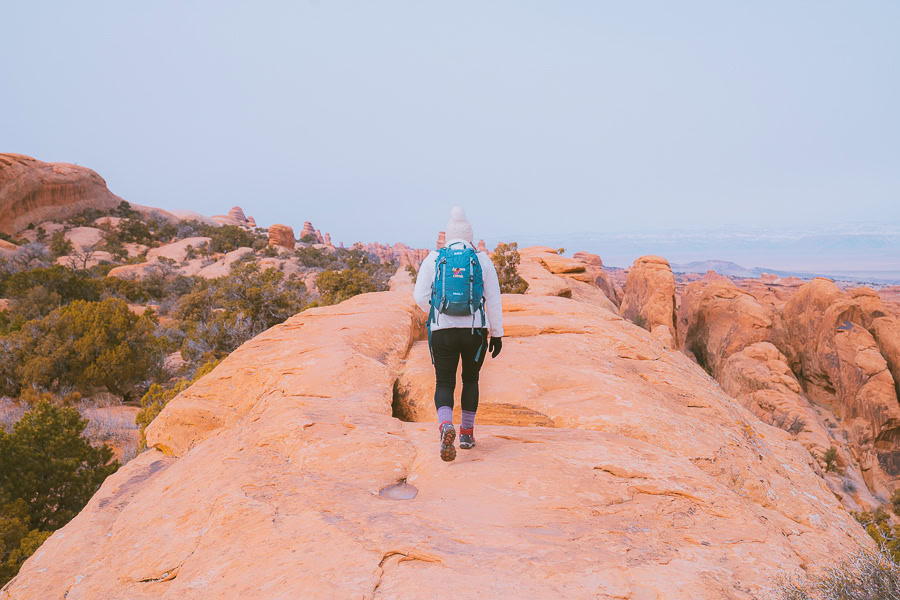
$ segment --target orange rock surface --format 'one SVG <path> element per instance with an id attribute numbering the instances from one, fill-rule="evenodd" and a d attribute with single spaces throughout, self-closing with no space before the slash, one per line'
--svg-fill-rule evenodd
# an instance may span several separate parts
<path id="1" fill-rule="evenodd" d="M 502 354 L 485 365 L 476 447 L 449 464 L 439 461 L 433 419 L 420 404 L 433 376 L 420 340 L 424 315 L 412 304 L 408 276 L 396 277 L 395 291 L 361 295 L 336 306 L 307 310 L 244 344 L 209 374 L 171 401 L 146 432 L 151 447 L 111 477 L 74 521 L 52 535 L 0 594 L 0 599 L 203 598 L 458 598 L 461 580 L 481 598 L 586 598 L 749 599 L 763 595 L 777 575 L 829 564 L 871 541 L 827 488 L 808 452 L 782 431 L 765 425 L 725 394 L 697 365 L 604 307 L 566 297 L 504 296 L 507 340 Z M 422 422 L 404 422 L 391 415 L 413 416 Z"/>

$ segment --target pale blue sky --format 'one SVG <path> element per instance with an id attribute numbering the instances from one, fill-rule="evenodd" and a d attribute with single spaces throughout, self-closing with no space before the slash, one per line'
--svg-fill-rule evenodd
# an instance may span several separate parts
<path id="1" fill-rule="evenodd" d="M 359 239 L 430 244 L 454 202 L 465 205 L 478 237 L 545 233 L 639 231 L 643 229 L 830 225 L 841 221 L 899 222 L 900 207 L 900 1 L 879 1 L 465 1 L 353 2 L 321 0 L 314 2 L 4 2 L 0 19 L 0 150 L 90 166 L 106 178 L 112 191 L 135 203 L 216 214 L 238 204 L 265 226 L 278 221 L 299 228 L 306 219 L 347 243 Z"/>

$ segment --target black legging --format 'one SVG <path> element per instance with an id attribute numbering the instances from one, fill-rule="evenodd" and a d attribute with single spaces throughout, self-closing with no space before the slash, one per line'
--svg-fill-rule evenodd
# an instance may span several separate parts
<path id="1" fill-rule="evenodd" d="M 432 346 L 436 379 L 434 400 L 436 408 L 443 406 L 453 407 L 457 367 L 462 357 L 462 380 L 461 409 L 467 411 L 477 411 L 479 392 L 478 388 L 479 372 L 488 351 L 487 329 L 476 328 L 473 335 L 471 328 L 449 328 L 437 330 L 432 333 Z M 475 359 L 478 349 L 481 344 L 481 351 L 477 361 Z"/>

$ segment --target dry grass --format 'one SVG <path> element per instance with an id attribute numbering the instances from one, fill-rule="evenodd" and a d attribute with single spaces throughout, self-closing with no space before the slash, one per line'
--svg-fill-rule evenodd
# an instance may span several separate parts
<path id="1" fill-rule="evenodd" d="M 784 577 L 777 583 L 773 598 L 777 600 L 900 600 L 900 564 L 894 561 L 886 551 L 876 552 L 863 551 L 851 556 L 836 566 L 828 568 L 819 576 L 809 581 L 798 581 Z"/>

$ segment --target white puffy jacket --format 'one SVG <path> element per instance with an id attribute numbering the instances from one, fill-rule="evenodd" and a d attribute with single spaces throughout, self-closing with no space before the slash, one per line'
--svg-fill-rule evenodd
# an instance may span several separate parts
<path id="1" fill-rule="evenodd" d="M 477 255 L 482 269 L 484 286 L 485 311 L 488 331 L 492 337 L 503 337 L 501 293 L 498 278 L 493 262 L 485 252 L 478 252 Z M 417 276 L 414 293 L 414 298 L 418 306 L 427 313 L 430 311 L 430 302 L 438 252 L 432 251 L 421 264 Z M 431 322 L 432 331 L 450 328 L 472 328 L 472 316 L 457 316 L 441 314 L 437 323 Z M 463 240 L 455 239 L 446 241 L 447 247 L 451 244 L 460 242 L 474 249 L 472 244 Z M 476 316 L 476 327 L 481 327 L 480 315 Z"/>

